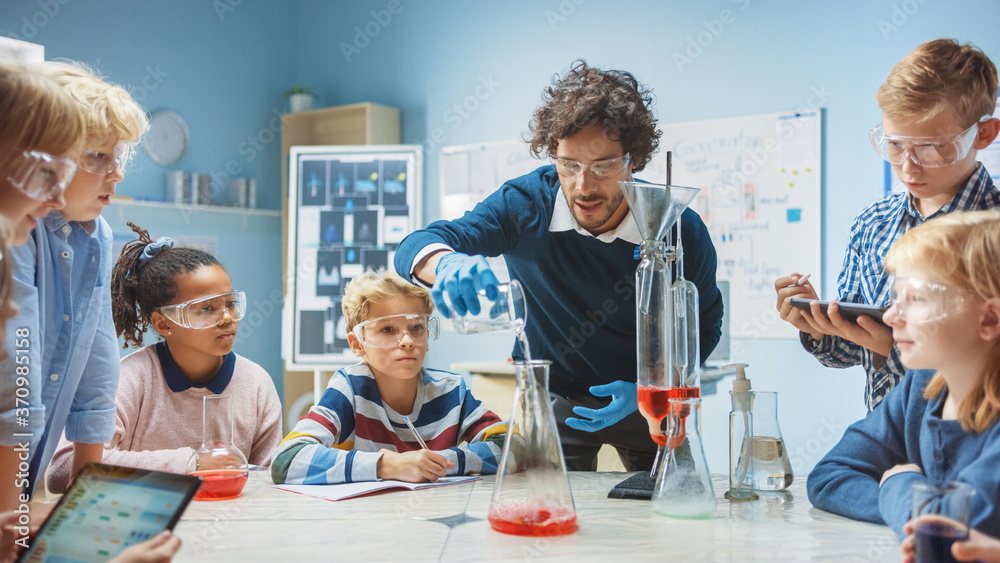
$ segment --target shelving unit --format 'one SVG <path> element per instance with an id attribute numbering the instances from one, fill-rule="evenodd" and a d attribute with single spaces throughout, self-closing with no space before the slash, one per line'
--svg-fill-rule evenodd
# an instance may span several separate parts
<path id="1" fill-rule="evenodd" d="M 394 145 L 400 143 L 400 113 L 398 109 L 367 102 L 286 114 L 282 118 L 281 138 L 282 144 L 282 251 L 283 293 L 287 296 L 288 201 L 289 153 L 292 146 L 351 145 Z M 302 396 L 322 387 L 326 378 L 317 373 L 284 371 L 284 420 L 294 419 L 305 413 L 289 413 L 293 409 L 308 408 L 305 400 L 299 400 Z"/>

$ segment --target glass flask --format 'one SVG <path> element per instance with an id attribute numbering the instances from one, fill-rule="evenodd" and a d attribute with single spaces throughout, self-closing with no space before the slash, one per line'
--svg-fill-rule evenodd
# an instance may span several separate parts
<path id="1" fill-rule="evenodd" d="M 519 326 L 523 326 L 526 319 L 525 294 L 522 285 L 516 279 L 498 286 L 498 297 L 494 300 L 490 300 L 483 289 L 478 291 L 479 305 L 479 314 L 473 314 L 470 310 L 463 316 L 456 315 L 454 308 L 451 304 L 450 295 L 445 291 L 445 298 L 452 311 L 451 321 L 456 332 L 460 334 L 473 334 L 485 332 L 512 330 L 518 332 Z"/>
<path id="2" fill-rule="evenodd" d="M 576 514 L 554 416 L 548 397 L 547 391 L 550 362 L 545 360 L 515 363 L 517 382 L 512 411 L 490 505 L 488 518 L 492 528 L 503 533 L 533 536 L 552 536 L 572 533 L 577 530 Z"/>
<path id="3" fill-rule="evenodd" d="M 752 391 L 753 445 L 752 483 L 754 489 L 764 491 L 775 491 L 787 488 L 793 481 L 792 469 L 777 421 L 777 392 Z"/>
<path id="4" fill-rule="evenodd" d="M 203 481 L 193 500 L 227 500 L 239 497 L 248 479 L 249 467 L 246 457 L 233 442 L 233 411 L 231 394 L 203 396 L 203 443 L 192 455 L 187 464 L 187 473 L 198 477 Z"/>
<path id="5" fill-rule="evenodd" d="M 675 441 L 680 444 L 668 450 L 662 462 L 652 497 L 653 510 L 658 514 L 681 519 L 710 519 L 716 512 L 717 503 L 700 435 L 700 398 L 688 399 L 670 399 L 670 410 L 667 419 L 667 431 L 672 445 Z"/>

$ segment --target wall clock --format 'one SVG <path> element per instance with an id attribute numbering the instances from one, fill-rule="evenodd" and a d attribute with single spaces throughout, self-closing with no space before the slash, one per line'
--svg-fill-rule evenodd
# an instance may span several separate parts
<path id="1" fill-rule="evenodd" d="M 168 166 L 178 161 L 185 153 L 189 139 L 189 133 L 186 123 L 177 113 L 167 111 L 153 113 L 149 122 L 149 130 L 143 138 L 142 145 L 145 151 L 154 162 L 162 166 Z"/>

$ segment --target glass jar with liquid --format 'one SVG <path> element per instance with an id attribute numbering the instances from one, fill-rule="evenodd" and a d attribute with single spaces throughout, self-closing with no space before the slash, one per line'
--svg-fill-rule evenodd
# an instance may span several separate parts
<path id="1" fill-rule="evenodd" d="M 753 488 L 762 491 L 775 491 L 787 488 L 793 481 L 793 473 L 784 442 L 777 421 L 777 392 L 752 391 L 753 442 L 752 451 L 753 462 L 751 471 Z"/>

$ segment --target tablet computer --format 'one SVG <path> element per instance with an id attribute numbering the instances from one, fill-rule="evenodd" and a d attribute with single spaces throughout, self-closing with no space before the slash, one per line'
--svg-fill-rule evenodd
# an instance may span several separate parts
<path id="1" fill-rule="evenodd" d="M 884 324 L 882 317 L 887 308 L 873 305 L 856 303 L 837 302 L 840 315 L 845 319 L 856 323 L 859 316 L 864 315 L 868 316 L 879 323 Z M 814 301 L 818 302 L 823 313 L 828 315 L 827 311 L 829 306 L 829 301 L 823 301 L 800 298 L 791 298 L 791 305 L 799 309 L 810 310 L 810 304 Z"/>
<path id="2" fill-rule="evenodd" d="M 165 530 L 173 529 L 202 482 L 197 477 L 162 472 L 89 463 L 84 467 L 42 525 L 26 551 L 18 558 L 18 562 L 102 562 L 111 559 L 128 547 L 149 540 Z"/>

